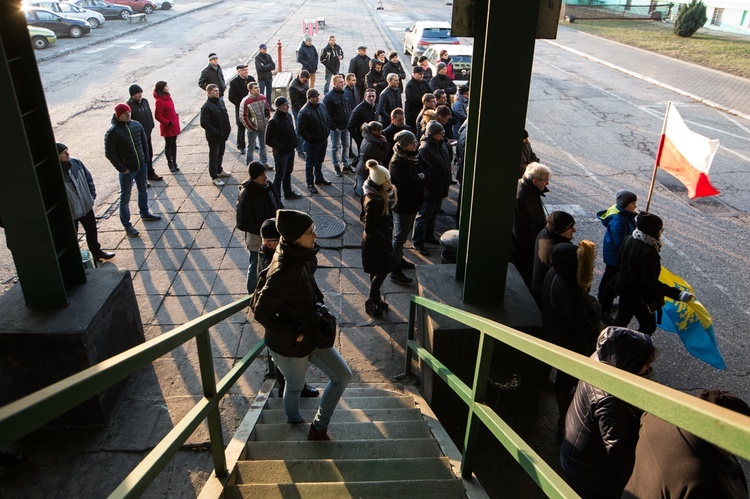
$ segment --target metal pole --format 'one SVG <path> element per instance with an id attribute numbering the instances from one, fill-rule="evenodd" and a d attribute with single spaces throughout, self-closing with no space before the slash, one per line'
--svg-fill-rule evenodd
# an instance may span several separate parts
<path id="1" fill-rule="evenodd" d="M 196 342 L 198 353 L 200 372 L 204 395 L 208 400 L 216 397 L 216 388 L 215 375 L 210 340 L 207 329 L 196 336 Z M 210 445 L 213 459 L 216 476 L 223 477 L 227 476 L 227 471 L 221 422 L 218 401 L 215 406 L 207 413 L 207 419 L 209 430 Z"/>
<path id="2" fill-rule="evenodd" d="M 278 72 L 282 72 L 283 71 L 282 62 L 282 43 L 279 39 L 277 42 L 277 50 L 278 68 Z"/>
<path id="3" fill-rule="evenodd" d="M 655 184 L 657 172 L 664 145 L 667 121 L 670 109 L 672 105 L 672 101 L 669 101 L 667 107 L 664 120 L 657 153 L 653 172 L 648 194 L 646 207 L 645 211 L 649 213 L 649 209 L 653 191 Z"/>

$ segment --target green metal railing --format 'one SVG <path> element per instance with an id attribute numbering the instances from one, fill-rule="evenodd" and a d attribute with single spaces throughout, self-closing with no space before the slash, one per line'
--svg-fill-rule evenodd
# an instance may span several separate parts
<path id="1" fill-rule="evenodd" d="M 263 339 L 257 344 L 216 384 L 208 328 L 246 308 L 252 295 L 241 299 L 191 321 L 143 344 L 139 345 L 12 403 L 0 408 L 0 447 L 11 443 L 40 427 L 94 396 L 190 340 L 196 338 L 200 373 L 204 396 L 125 479 L 112 493 L 110 497 L 137 497 L 141 495 L 205 418 L 208 422 L 210 444 L 216 476 L 225 477 L 227 473 L 219 408 L 219 402 L 254 360 L 258 357 L 265 345 Z"/>
<path id="2" fill-rule="evenodd" d="M 750 459 L 750 418 L 673 389 L 588 358 L 516 330 L 481 317 L 422 297 L 412 296 L 410 304 L 406 358 L 406 375 L 411 374 L 411 366 L 414 353 L 442 379 L 467 404 L 469 411 L 461 465 L 461 475 L 469 478 L 472 474 L 481 425 L 485 425 L 549 497 L 578 497 L 575 493 L 557 473 L 494 411 L 485 403 L 486 392 L 494 342 L 499 341 L 575 377 L 600 388 L 637 407 L 678 426 L 744 459 Z M 478 330 L 480 334 L 477 358 L 472 387 L 468 386 L 414 339 L 418 307 L 435 312 Z"/>

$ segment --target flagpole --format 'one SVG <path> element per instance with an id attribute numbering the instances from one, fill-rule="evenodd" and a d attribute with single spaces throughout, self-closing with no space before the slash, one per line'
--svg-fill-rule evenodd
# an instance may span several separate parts
<path id="1" fill-rule="evenodd" d="M 645 212 L 649 212 L 650 204 L 655 184 L 658 167 L 660 161 L 665 139 L 667 121 L 670 109 L 672 105 L 672 101 L 668 101 L 667 108 L 665 114 L 662 131 L 660 137 L 659 144 L 656 156 L 654 168 L 648 194 L 646 206 Z"/>

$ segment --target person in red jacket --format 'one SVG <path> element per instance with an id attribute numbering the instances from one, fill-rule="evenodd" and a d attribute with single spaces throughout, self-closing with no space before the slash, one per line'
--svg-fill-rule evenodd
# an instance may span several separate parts
<path id="1" fill-rule="evenodd" d="M 155 118 L 160 124 L 160 134 L 165 140 L 165 149 L 164 153 L 167 159 L 170 172 L 180 171 L 176 161 L 176 139 L 181 131 L 179 120 L 179 116 L 176 112 L 174 104 L 166 81 L 158 81 L 154 87 L 153 95 L 155 100 Z"/>

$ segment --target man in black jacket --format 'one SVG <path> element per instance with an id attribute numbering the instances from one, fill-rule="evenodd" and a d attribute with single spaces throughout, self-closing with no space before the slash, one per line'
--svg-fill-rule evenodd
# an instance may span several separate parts
<path id="1" fill-rule="evenodd" d="M 415 265 L 403 258 L 403 247 L 409 235 L 412 231 L 415 219 L 423 201 L 424 193 L 424 176 L 419 165 L 418 145 L 415 135 L 407 129 L 396 134 L 393 150 L 393 156 L 390 162 L 391 181 L 398 191 L 399 195 L 399 201 L 393 208 L 394 229 L 392 242 L 395 266 L 391 274 L 391 280 L 400 284 L 410 284 L 413 280 L 402 273 L 404 269 L 414 269 Z"/>
<path id="2" fill-rule="evenodd" d="M 292 190 L 291 177 L 294 165 L 294 155 L 297 144 L 297 138 L 292 118 L 289 112 L 289 102 L 285 97 L 281 96 L 275 100 L 274 104 L 276 111 L 266 127 L 265 144 L 272 148 L 275 167 L 275 176 L 273 184 L 278 193 L 283 191 L 285 199 L 300 199 L 302 195 Z"/>
<path id="3" fill-rule="evenodd" d="M 386 75 L 393 73 L 397 74 L 399 78 L 399 93 L 403 93 L 403 83 L 406 78 L 406 74 L 404 69 L 401 63 L 398 58 L 398 53 L 395 51 L 391 51 L 388 55 L 388 60 L 383 67 L 383 73 Z"/>
<path id="4" fill-rule="evenodd" d="M 135 182 L 138 190 L 138 204 L 141 217 L 144 221 L 159 221 L 162 216 L 151 214 L 148 210 L 147 171 L 146 153 L 147 143 L 146 133 L 139 122 L 131 120 L 131 109 L 126 103 L 120 103 L 115 106 L 114 113 L 111 121 L 112 125 L 105 134 L 105 155 L 119 173 L 119 179 L 121 192 L 119 210 L 120 220 L 127 233 L 131 237 L 137 237 L 140 232 L 131 225 L 129 205 L 133 182 Z"/>
<path id="5" fill-rule="evenodd" d="M 340 64 L 344 56 L 343 50 L 336 42 L 335 36 L 331 35 L 328 40 L 328 44 L 321 50 L 320 61 L 326 69 L 324 91 L 324 95 L 327 95 L 330 88 L 331 79 L 335 75 L 340 73 Z M 354 101 L 356 106 L 356 101 Z"/>
<path id="6" fill-rule="evenodd" d="M 323 102 L 326 106 L 331 120 L 331 153 L 334 165 L 335 173 L 337 177 L 342 177 L 342 170 L 340 166 L 343 162 L 343 171 L 350 172 L 349 159 L 350 137 L 347 126 L 355 105 L 349 93 L 344 91 L 344 77 L 336 74 L 333 78 L 333 89 L 325 95 Z"/>
<path id="7" fill-rule="evenodd" d="M 228 113 L 224 101 L 220 99 L 218 86 L 211 84 L 206 87 L 207 99 L 201 109 L 200 120 L 201 127 L 204 128 L 207 141 L 209 145 L 209 173 L 215 186 L 221 186 L 225 185 L 223 178 L 231 176 L 231 172 L 222 170 L 222 163 L 226 142 L 230 133 L 230 123 Z"/>
<path id="8" fill-rule="evenodd" d="M 454 82 L 447 74 L 447 66 L 442 62 L 437 65 L 437 74 L 430 81 L 430 87 L 434 94 L 434 92 L 439 89 L 444 89 L 447 95 L 453 95 L 457 93 L 457 88 Z"/>
<path id="9" fill-rule="evenodd" d="M 390 124 L 383 130 L 383 134 L 391 149 L 391 157 L 392 157 L 394 150 L 393 148 L 396 142 L 395 137 L 398 133 L 405 130 L 414 133 L 405 123 L 405 117 L 403 109 L 397 108 L 391 112 L 390 119 Z"/>
<path id="10" fill-rule="evenodd" d="M 272 88 L 273 72 L 275 69 L 275 64 L 272 58 L 267 52 L 267 44 L 260 44 L 258 54 L 255 58 L 255 64 L 258 81 L 261 91 L 270 103 L 272 96 Z"/>
<path id="11" fill-rule="evenodd" d="M 415 220 L 414 233 L 412 238 L 415 249 L 425 256 L 429 255 L 429 251 L 425 248 L 424 243 L 439 244 L 434 234 L 434 228 L 436 216 L 442 205 L 443 199 L 448 195 L 451 178 L 451 161 L 449 152 L 444 139 L 444 130 L 442 125 L 435 121 L 431 121 L 426 130 L 425 134 L 420 141 L 419 156 L 424 168 L 424 173 L 426 180 L 424 199 Z"/>
<path id="12" fill-rule="evenodd" d="M 423 95 L 430 93 L 430 85 L 423 81 L 423 69 L 419 66 L 415 66 L 412 73 L 412 79 L 405 85 L 405 104 L 404 109 L 406 120 L 406 124 L 416 133 L 418 125 L 417 118 L 423 105 L 422 100 Z"/>
<path id="13" fill-rule="evenodd" d="M 356 85 L 360 98 L 364 96 L 364 91 L 366 86 L 365 77 L 370 70 L 370 58 L 366 54 L 367 46 L 361 45 L 357 49 L 358 51 L 357 55 L 350 60 L 349 68 L 348 72 L 356 75 L 357 82 Z"/>
<path id="14" fill-rule="evenodd" d="M 322 164 L 325 158 L 327 142 L 330 131 L 330 119 L 326 106 L 321 104 L 319 98 L 319 92 L 312 87 L 307 93 L 308 102 L 300 111 L 298 118 L 299 132 L 304 140 L 307 149 L 306 172 L 307 189 L 313 194 L 319 193 L 315 185 L 328 186 L 332 183 L 323 177 Z"/>
<path id="15" fill-rule="evenodd" d="M 312 43 L 312 39 L 309 35 L 305 35 L 303 41 L 297 51 L 297 62 L 301 64 L 303 70 L 307 70 L 310 74 L 310 86 L 311 88 L 315 86 L 315 81 L 318 64 L 318 53 L 316 48 Z"/>
<path id="16" fill-rule="evenodd" d="M 219 98 L 223 97 L 226 87 L 226 85 L 221 67 L 218 63 L 218 57 L 215 53 L 209 54 L 209 63 L 201 72 L 198 82 L 199 87 L 205 91 L 209 84 L 216 84 L 219 90 Z"/>
<path id="17" fill-rule="evenodd" d="M 376 94 L 375 89 L 370 88 L 365 91 L 364 98 L 353 110 L 347 126 L 349 132 L 354 141 L 357 145 L 357 151 L 359 156 L 362 139 L 361 127 L 364 123 L 368 123 L 372 121 L 377 121 L 377 114 L 375 106 Z"/>
<path id="18" fill-rule="evenodd" d="M 297 78 L 292 81 L 289 89 L 290 103 L 294 119 L 295 127 L 297 131 L 297 145 L 296 150 L 299 157 L 303 159 L 307 157 L 304 149 L 304 141 L 299 133 L 298 115 L 301 109 L 307 102 L 307 91 L 309 88 L 309 83 L 310 75 L 308 71 L 302 70 Z"/>
<path id="19" fill-rule="evenodd" d="M 235 107 L 235 121 L 238 129 L 237 136 L 237 147 L 238 151 L 241 155 L 245 155 L 246 142 L 245 137 L 245 128 L 240 119 L 240 106 L 242 101 L 248 94 L 247 84 L 255 81 L 255 78 L 249 75 L 248 66 L 244 64 L 236 65 L 237 73 L 236 77 L 231 80 L 229 84 L 228 98 Z M 250 146 L 254 147 L 254 144 Z"/>
<path id="20" fill-rule="evenodd" d="M 153 150 L 151 138 L 151 134 L 155 125 L 152 112 L 148 102 L 143 96 L 143 89 L 138 85 L 135 84 L 130 86 L 129 91 L 131 97 L 127 102 L 131 109 L 131 119 L 139 122 L 143 127 L 146 134 L 147 140 L 146 160 L 148 169 L 147 180 L 161 181 L 164 177 L 157 175 L 153 167 Z"/>
<path id="21" fill-rule="evenodd" d="M 380 99 L 378 99 L 378 118 L 385 129 L 391 121 L 391 111 L 402 106 L 401 101 L 401 81 L 396 73 L 391 73 L 385 78 L 389 85 L 380 94 Z"/>

